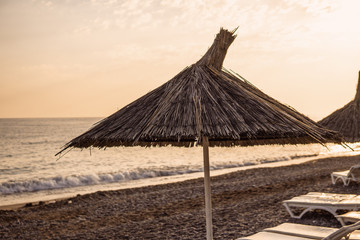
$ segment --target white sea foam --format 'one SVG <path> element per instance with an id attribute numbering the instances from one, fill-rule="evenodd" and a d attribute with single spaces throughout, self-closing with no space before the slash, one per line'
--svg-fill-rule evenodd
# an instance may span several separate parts
<path id="1" fill-rule="evenodd" d="M 133 171 L 129 171 L 106 173 L 97 174 L 95 173 L 84 175 L 58 176 L 50 178 L 31 179 L 24 181 L 9 181 L 0 183 L 0 195 L 5 195 L 9 194 L 47 190 L 76 187 L 111 183 L 125 181 L 168 176 L 180 175 L 199 172 L 203 172 L 202 168 L 187 169 L 179 168 L 170 168 L 166 170 L 159 170 L 139 168 Z M 232 163 L 219 164 L 211 166 L 211 170 L 226 169 L 265 163 L 283 161 L 289 160 L 288 156 L 275 159 L 264 159 L 257 162 Z M 304 157 L 308 157 L 310 155 L 304 155 Z"/>
<path id="2" fill-rule="evenodd" d="M 140 171 L 124 172 L 101 174 L 98 175 L 96 174 L 73 176 L 65 176 L 67 177 L 60 176 L 52 178 L 46 179 L 40 179 L 24 181 L 16 182 L 5 182 L 0 184 L 0 194 L 8 194 L 26 192 L 32 192 L 36 191 L 57 189 L 91 185 L 111 183 L 123 181 L 128 181 L 146 178 L 150 178 L 162 176 L 167 176 L 179 174 L 183 173 L 179 172 L 150 171 Z"/>

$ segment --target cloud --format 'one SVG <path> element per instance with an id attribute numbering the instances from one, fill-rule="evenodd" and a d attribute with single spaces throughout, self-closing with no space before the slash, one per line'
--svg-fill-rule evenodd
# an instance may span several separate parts
<path id="1" fill-rule="evenodd" d="M 239 25 L 248 32 L 252 32 L 264 27 L 273 28 L 272 21 L 279 22 L 286 16 L 293 15 L 297 18 L 302 14 L 300 18 L 307 15 L 316 16 L 328 13 L 337 9 L 337 0 L 306 0 L 302 1 L 294 0 L 249 1 L 245 0 L 153 0 L 146 1 L 136 0 L 103 0 L 81 1 L 69 0 L 65 1 L 45 0 L 32 0 L 44 6 L 63 9 L 65 5 L 69 14 L 81 14 L 82 26 L 76 26 L 76 29 L 88 29 L 86 32 L 98 29 L 106 30 L 110 30 L 110 27 L 133 29 L 140 27 L 146 28 L 155 27 L 170 28 L 179 27 L 195 29 L 205 31 L 212 31 L 213 27 L 227 26 L 233 28 Z M 70 11 L 70 7 L 76 10 Z"/>
<path id="2" fill-rule="evenodd" d="M 71 15 L 79 14 L 77 18 L 69 16 L 70 19 L 74 19 L 73 33 L 88 38 L 89 42 L 94 41 L 108 43 L 110 38 L 119 38 L 119 44 L 109 46 L 112 50 L 97 50 L 96 55 L 102 53 L 111 59 L 117 59 L 124 58 L 137 60 L 144 59 L 159 59 L 156 57 L 162 55 L 164 60 L 173 54 L 182 54 L 184 50 L 173 47 L 177 44 L 183 48 L 189 45 L 188 51 L 197 50 L 194 46 L 198 46 L 205 43 L 210 45 L 209 36 L 213 36 L 221 26 L 230 29 L 240 26 L 237 33 L 241 40 L 237 43 L 246 51 L 269 53 L 269 52 L 288 51 L 292 49 L 305 49 L 311 44 L 318 44 L 323 36 L 318 34 L 325 28 L 317 23 L 321 17 L 331 15 L 339 9 L 338 1 L 332 0 L 307 0 L 303 1 L 291 0 L 256 0 L 252 1 L 242 0 L 153 0 L 149 1 L 131 0 L 107 0 L 77 1 L 75 10 L 68 10 L 70 6 L 75 4 L 74 0 L 60 1 L 41 0 L 45 5 L 50 2 L 52 6 L 56 5 L 64 10 L 64 4 Z M 192 39 L 190 44 L 188 35 L 196 32 L 196 38 Z M 155 45 L 163 45 L 162 49 Z"/>
<path id="3" fill-rule="evenodd" d="M 150 46 L 147 46 L 139 44 L 129 44 L 120 44 L 114 47 L 110 50 L 97 52 L 96 54 L 100 57 L 104 57 L 104 54 L 111 61 L 120 61 L 125 63 L 128 62 L 134 62 L 138 61 L 155 63 L 163 64 L 167 64 L 177 62 L 183 62 L 185 59 L 190 58 L 197 59 L 199 52 L 199 45 L 192 43 L 190 43 L 180 49 L 177 46 L 170 43 L 168 44 L 162 44 Z M 191 61 L 187 64 L 190 65 Z"/>
<path id="4" fill-rule="evenodd" d="M 300 1 L 296 0 L 284 0 L 284 2 L 290 6 L 299 7 L 303 8 L 308 13 L 310 13 L 314 15 L 320 15 L 335 11 L 339 7 L 338 2 L 337 0 L 304 0 Z"/>
<path id="5" fill-rule="evenodd" d="M 138 31 L 157 31 L 161 35 L 160 31 L 165 32 L 197 32 L 201 34 L 212 34 L 222 26 L 231 29 L 239 26 L 238 34 L 244 36 L 257 34 L 269 37 L 279 34 L 294 34 L 292 27 L 297 28 L 301 25 L 306 25 L 310 18 L 326 14 L 337 9 L 336 0 L 306 0 L 302 1 L 292 0 L 276 0 L 266 1 L 256 0 L 252 1 L 244 0 L 153 0 L 146 1 L 136 0 L 103 0 L 81 1 L 69 0 L 65 1 L 43 0 L 34 0 L 46 6 L 48 5 L 66 12 L 66 14 L 73 25 L 72 32 L 81 35 L 101 34 L 105 32 Z"/>

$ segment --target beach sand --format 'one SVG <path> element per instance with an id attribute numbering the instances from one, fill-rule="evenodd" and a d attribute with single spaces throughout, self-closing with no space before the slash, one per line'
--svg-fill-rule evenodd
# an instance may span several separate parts
<path id="1" fill-rule="evenodd" d="M 206 239 L 204 210 L 203 179 L 193 179 L 188 181 L 137 188 L 112 191 L 99 192 L 32 206 L 23 207 L 15 210 L 0 210 L 0 239 L 202 239 Z M 329 213 L 322 211 L 309 212 L 301 220 L 291 219 L 283 206 L 281 201 L 312 191 L 359 194 L 360 185 L 352 182 L 347 188 L 340 183 L 332 185 L 330 177 L 330 172 L 349 169 L 353 165 L 360 163 L 360 156 L 348 156 L 314 160 L 300 164 L 270 168 L 260 167 L 212 177 L 212 194 L 214 239 L 234 239 L 252 234 L 268 227 L 272 227 L 285 222 L 291 222 L 323 226 L 340 227 L 339 222 Z"/>

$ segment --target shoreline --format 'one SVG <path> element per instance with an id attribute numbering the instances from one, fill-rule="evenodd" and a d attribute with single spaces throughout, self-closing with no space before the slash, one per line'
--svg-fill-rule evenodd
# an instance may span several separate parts
<path id="1" fill-rule="evenodd" d="M 119 190 L 128 189 L 151 186 L 158 185 L 168 184 L 190 180 L 203 178 L 203 172 L 197 172 L 193 173 L 173 176 L 168 176 L 145 179 L 136 180 L 132 180 L 137 182 L 136 183 L 132 182 L 116 184 L 108 184 L 108 187 L 106 187 L 99 189 L 95 186 L 93 188 L 97 190 L 87 190 L 79 191 L 75 193 L 67 194 L 55 194 L 56 197 L 40 197 L 42 196 L 32 198 L 38 200 L 27 201 L 14 203 L 12 204 L 0 205 L 0 210 L 16 210 L 23 207 L 28 206 L 32 206 L 55 203 L 57 201 L 68 199 L 72 198 L 78 195 L 82 195 L 91 194 L 98 192 Z M 299 164 L 315 160 L 326 158 L 331 158 L 340 156 L 344 156 L 343 157 L 360 155 L 360 151 L 345 152 L 325 155 L 320 154 L 316 156 L 305 157 L 301 157 L 297 159 L 293 159 L 284 161 L 280 161 L 251 165 L 244 166 L 232 168 L 214 170 L 210 171 L 211 178 L 212 177 L 228 174 L 234 172 L 260 168 L 269 168 L 280 167 Z"/>

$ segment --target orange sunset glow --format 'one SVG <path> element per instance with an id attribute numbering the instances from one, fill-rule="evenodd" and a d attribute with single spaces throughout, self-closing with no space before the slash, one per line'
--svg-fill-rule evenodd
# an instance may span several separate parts
<path id="1" fill-rule="evenodd" d="M 197 61 L 211 44 L 220 27 L 232 30 L 238 27 L 236 40 L 229 49 L 224 65 L 242 76 L 266 93 L 317 121 L 344 105 L 354 97 L 360 65 L 360 31 L 357 25 L 360 21 L 360 0 L 328 0 L 298 1 L 294 0 L 222 1 L 206 1 L 200 0 L 178 1 L 159 0 L 149 1 L 108 0 L 104 1 L 46 0 L 17 1 L 1 0 L 0 5 L 0 118 L 45 117 L 104 117 L 116 111 L 141 96 L 169 80 L 185 67 Z"/>

